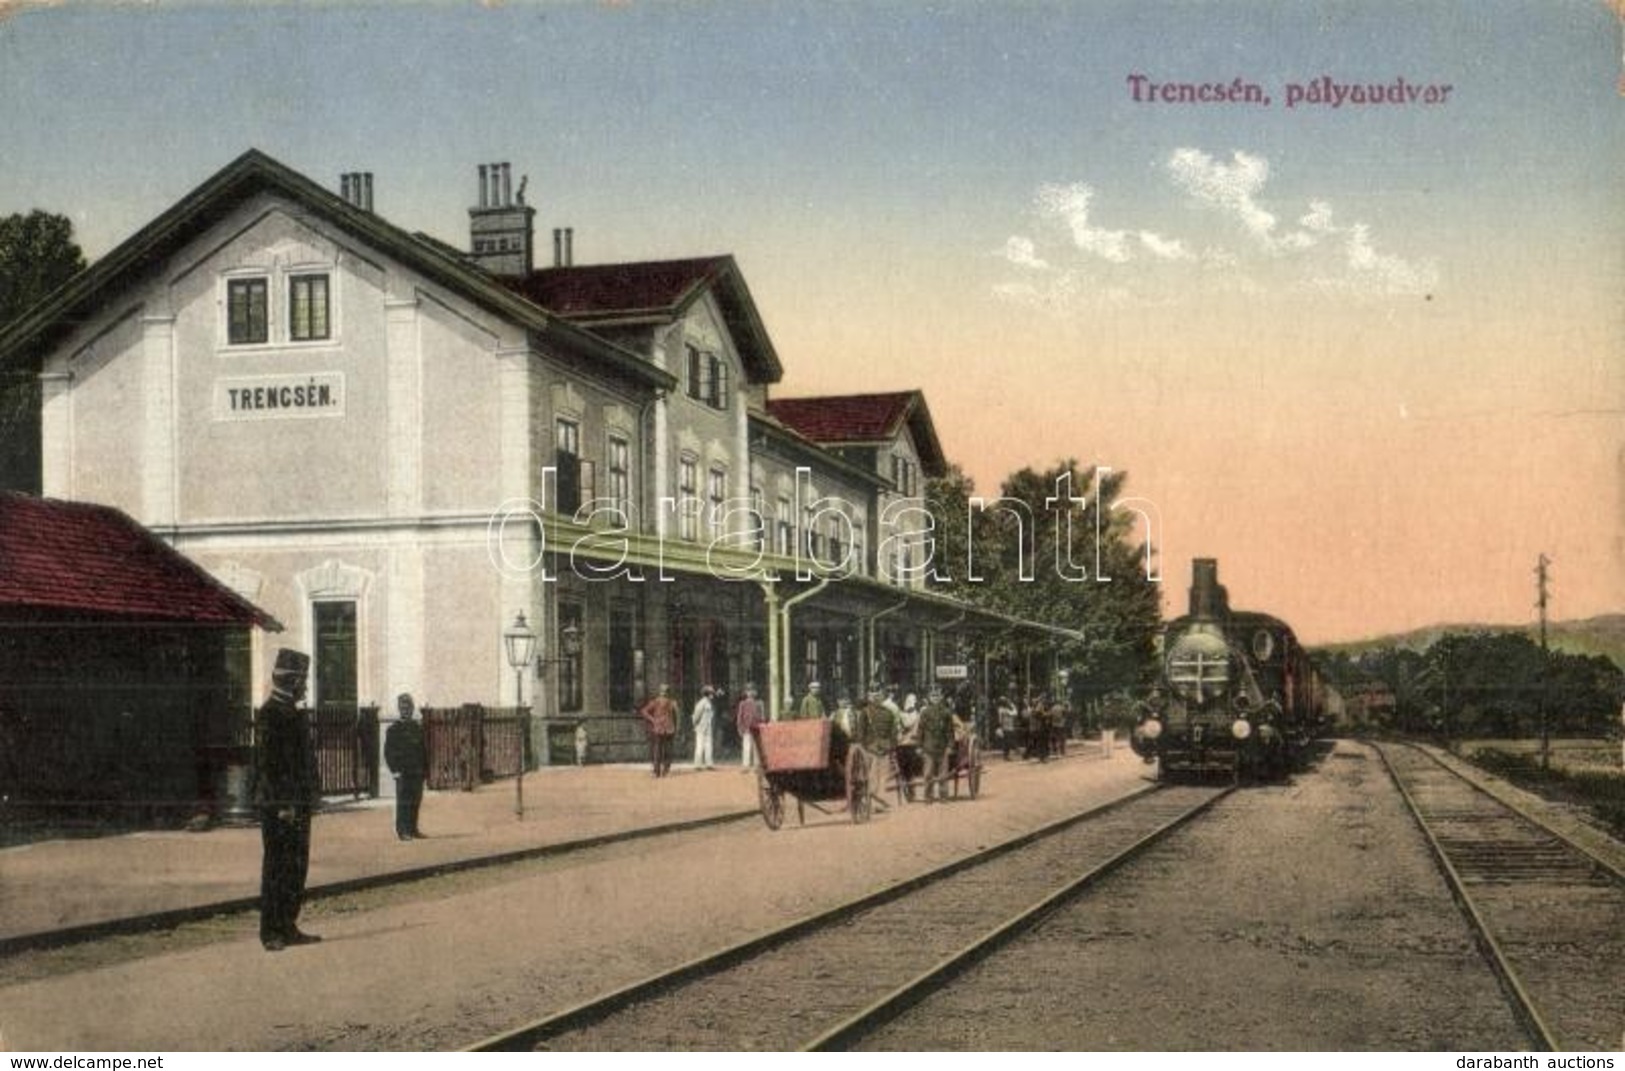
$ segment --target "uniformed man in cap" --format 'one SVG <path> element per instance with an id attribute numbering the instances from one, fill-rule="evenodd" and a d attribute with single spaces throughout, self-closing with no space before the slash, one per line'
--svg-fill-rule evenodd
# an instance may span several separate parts
<path id="1" fill-rule="evenodd" d="M 415 717 L 415 701 L 409 693 L 401 693 L 397 700 L 399 720 L 390 725 L 385 735 L 384 759 L 396 782 L 396 810 L 395 827 L 398 838 L 403 841 L 425 837 L 419 828 L 419 816 L 423 795 L 427 761 L 423 726 Z"/>
<path id="2" fill-rule="evenodd" d="M 884 703 L 884 689 L 877 684 L 871 687 L 867 702 L 854 712 L 852 736 L 854 741 L 862 745 L 871 757 L 870 793 L 879 799 L 886 775 L 896 777 L 891 758 L 897 743 L 899 728 L 897 719 Z"/>
<path id="3" fill-rule="evenodd" d="M 807 693 L 802 700 L 787 712 L 786 717 L 790 720 L 806 720 L 819 719 L 825 717 L 826 713 L 821 693 L 821 683 L 815 680 L 809 683 Z"/>
<path id="4" fill-rule="evenodd" d="M 297 929 L 297 923 L 308 871 L 312 811 L 319 798 L 319 780 L 310 721 L 298 704 L 305 694 L 310 656 L 292 649 L 279 650 L 274 664 L 270 696 L 260 710 L 257 725 L 255 798 L 259 811 L 263 845 L 260 938 L 266 951 L 279 951 L 288 946 L 318 942 L 320 938 Z"/>
<path id="5" fill-rule="evenodd" d="M 932 684 L 926 704 L 920 711 L 918 730 L 919 745 L 923 771 L 925 802 L 931 803 L 944 798 L 944 782 L 947 771 L 948 752 L 953 743 L 953 729 L 951 711 L 942 694 L 940 686 Z"/>

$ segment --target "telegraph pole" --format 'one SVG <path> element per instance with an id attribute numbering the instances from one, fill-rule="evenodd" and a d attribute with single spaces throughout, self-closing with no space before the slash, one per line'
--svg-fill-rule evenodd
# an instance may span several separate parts
<path id="1" fill-rule="evenodd" d="M 1538 558 L 1536 571 L 1537 583 L 1537 606 L 1539 610 L 1540 632 L 1540 646 L 1542 654 L 1539 685 L 1540 759 L 1542 771 L 1549 769 L 1549 738 L 1546 688 L 1548 651 L 1547 618 L 1549 570 L 1550 560 L 1543 552 Z"/>

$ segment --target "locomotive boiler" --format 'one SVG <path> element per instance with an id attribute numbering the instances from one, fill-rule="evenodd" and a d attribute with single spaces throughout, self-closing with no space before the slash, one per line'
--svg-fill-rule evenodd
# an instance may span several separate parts
<path id="1" fill-rule="evenodd" d="M 1168 623 L 1163 632 L 1160 684 L 1139 704 L 1130 746 L 1147 762 L 1157 762 L 1159 776 L 1210 772 L 1251 779 L 1281 777 L 1320 728 L 1321 687 L 1315 671 L 1289 624 L 1268 614 L 1232 610 L 1213 559 L 1194 559 L 1189 613 Z"/>

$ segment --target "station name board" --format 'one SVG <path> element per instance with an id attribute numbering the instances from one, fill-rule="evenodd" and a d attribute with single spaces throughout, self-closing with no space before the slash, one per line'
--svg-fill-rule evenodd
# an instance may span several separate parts
<path id="1" fill-rule="evenodd" d="M 343 372 L 319 372 L 297 376 L 282 375 L 227 378 L 216 380 L 213 403 L 215 418 L 221 420 L 270 419 L 288 417 L 344 416 L 345 408 L 345 382 Z"/>

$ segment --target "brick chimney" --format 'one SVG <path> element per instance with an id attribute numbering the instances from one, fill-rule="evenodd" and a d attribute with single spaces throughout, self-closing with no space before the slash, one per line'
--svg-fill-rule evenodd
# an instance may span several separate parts
<path id="1" fill-rule="evenodd" d="M 524 190 L 528 180 L 522 177 L 517 195 L 513 189 L 510 163 L 478 164 L 478 203 L 470 209 L 470 251 L 473 262 L 486 271 L 498 276 L 521 277 L 529 275 L 533 269 L 534 222 L 535 210 L 524 203 Z"/>
<path id="2" fill-rule="evenodd" d="M 369 172 L 351 172 L 341 174 L 341 198 L 356 207 L 368 212 L 373 211 L 373 175 Z"/>

